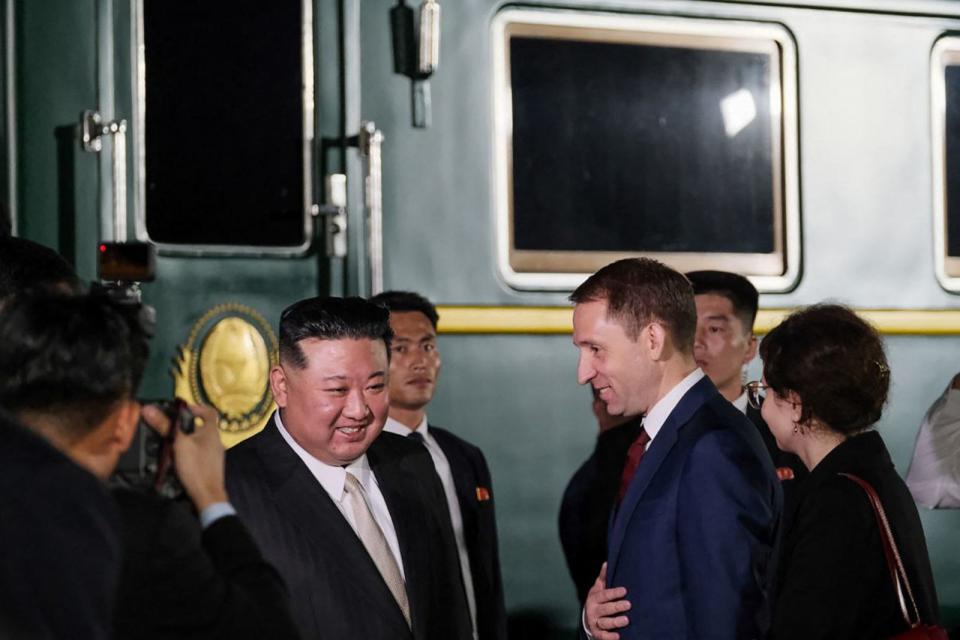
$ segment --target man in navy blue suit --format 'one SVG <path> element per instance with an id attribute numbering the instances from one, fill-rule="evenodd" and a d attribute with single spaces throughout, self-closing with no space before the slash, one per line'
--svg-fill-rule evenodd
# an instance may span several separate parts
<path id="1" fill-rule="evenodd" d="M 692 287 L 684 276 L 651 259 L 626 259 L 607 265 L 574 291 L 574 343 L 579 351 L 578 382 L 592 385 L 613 415 L 645 415 L 642 430 L 630 448 L 608 534 L 608 559 L 586 600 L 583 618 L 585 636 L 598 639 L 762 638 L 767 628 L 772 554 L 782 502 L 778 480 L 760 435 L 747 418 L 727 401 L 694 362 L 693 348 L 697 317 Z"/>

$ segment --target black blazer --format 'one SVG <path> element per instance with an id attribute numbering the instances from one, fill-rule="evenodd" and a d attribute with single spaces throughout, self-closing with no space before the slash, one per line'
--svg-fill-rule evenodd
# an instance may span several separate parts
<path id="1" fill-rule="evenodd" d="M 463 531 L 470 563 L 477 609 L 477 631 L 480 640 L 506 640 L 507 634 L 505 606 L 499 558 L 497 532 L 491 475 L 484 456 L 480 449 L 446 430 L 430 425 L 429 432 L 436 440 L 448 460 L 452 474 L 463 521 Z"/>
<path id="2" fill-rule="evenodd" d="M 639 417 L 598 434 L 594 451 L 575 473 L 564 492 L 559 515 L 559 530 L 561 543 L 570 573 L 576 587 L 579 600 L 582 605 L 607 556 L 607 532 L 610 514 L 617 497 L 628 449 L 639 433 L 641 422 Z"/>
<path id="3" fill-rule="evenodd" d="M 189 512 L 187 505 L 160 498 L 154 494 L 117 488 L 113 493 L 119 507 L 123 523 L 123 561 L 115 621 L 115 640 L 190 639 L 258 640 L 264 638 L 283 640 L 299 637 L 289 611 L 286 590 L 278 573 L 265 561 L 246 528 L 236 516 L 221 517 L 203 531 L 196 516 Z"/>
<path id="4" fill-rule="evenodd" d="M 906 630 L 882 549 L 878 526 L 864 489 L 837 473 L 846 472 L 859 476 L 871 484 L 877 492 L 886 512 L 924 623 L 933 623 L 938 620 L 937 601 L 923 530 L 913 498 L 895 469 L 879 434 L 870 431 L 841 443 L 822 460 L 799 487 L 794 518 L 784 537 L 780 563 L 779 584 L 771 636 L 776 639 L 885 638 Z"/>
<path id="5" fill-rule="evenodd" d="M 110 638 L 115 594 L 120 567 L 120 523 L 113 501 L 100 481 L 41 438 L 21 425 L 10 414 L 0 411 L 0 578 L 0 636 L 6 640 L 36 639 L 93 640 Z"/>
<path id="6" fill-rule="evenodd" d="M 343 640 L 455 640 L 472 638 L 469 612 L 463 589 L 450 587 L 462 584 L 455 542 L 443 490 L 428 453 L 422 445 L 388 433 L 381 434 L 366 452 L 393 521 L 403 562 L 412 620 L 412 633 L 388 588 L 363 545 L 330 497 L 279 433 L 272 419 L 264 430 L 227 452 L 227 487 L 231 500 L 262 550 L 266 559 L 278 569 L 290 589 L 292 613 L 304 639 Z"/>

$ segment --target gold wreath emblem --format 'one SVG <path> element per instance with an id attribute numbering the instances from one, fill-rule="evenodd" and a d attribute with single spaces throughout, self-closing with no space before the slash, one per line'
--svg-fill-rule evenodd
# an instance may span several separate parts
<path id="1" fill-rule="evenodd" d="M 277 362 L 277 340 L 270 326 L 258 312 L 247 306 L 236 304 L 220 304 L 211 308 L 192 327 L 186 344 L 179 347 L 172 372 L 175 384 L 175 395 L 193 403 L 210 404 L 219 411 L 221 436 L 225 446 L 231 446 L 261 430 L 275 407 L 269 387 L 269 371 Z"/>

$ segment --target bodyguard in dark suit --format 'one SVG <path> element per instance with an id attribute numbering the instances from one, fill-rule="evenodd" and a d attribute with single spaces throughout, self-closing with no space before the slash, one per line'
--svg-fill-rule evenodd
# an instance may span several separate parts
<path id="1" fill-rule="evenodd" d="M 392 334 L 390 366 L 390 409 L 385 431 L 418 440 L 427 448 L 442 484 L 456 540 L 464 588 L 473 624 L 474 636 L 482 640 L 506 640 L 506 619 L 500 567 L 491 476 L 482 450 L 455 435 L 428 423 L 426 409 L 434 394 L 441 364 L 436 332 L 439 317 L 434 306 L 420 295 L 410 292 L 391 291 L 379 294 L 370 301 L 389 309 Z"/>
<path id="2" fill-rule="evenodd" d="M 698 322 L 692 288 L 684 276 L 649 258 L 616 261 L 593 275 L 574 292 L 574 343 L 579 351 L 578 380 L 596 388 L 611 414 L 644 415 L 643 429 L 628 453 L 617 507 L 611 521 L 607 564 L 588 595 L 584 613 L 585 633 L 601 640 L 649 638 L 761 638 L 767 629 L 773 551 L 782 498 L 775 472 L 756 428 L 722 396 L 693 360 L 693 342 Z"/>
<path id="3" fill-rule="evenodd" d="M 698 322 L 694 345 L 695 362 L 712 380 L 721 394 L 747 415 L 760 433 L 781 480 L 784 494 L 784 514 L 792 512 L 794 492 L 797 486 L 807 474 L 807 469 L 796 455 L 780 449 L 758 410 L 748 405 L 746 390 L 744 386 L 744 368 L 756 357 L 758 342 L 753 330 L 758 308 L 759 295 L 755 287 L 744 277 L 738 274 L 722 271 L 704 270 L 685 273 L 694 290 Z"/>
<path id="4" fill-rule="evenodd" d="M 304 638 L 391 640 L 464 640 L 471 637 L 469 612 L 462 590 L 450 587 L 461 583 L 456 548 L 442 488 L 426 451 L 420 444 L 389 434 L 380 435 L 388 411 L 388 350 L 391 334 L 386 310 L 357 298 L 315 298 L 297 302 L 282 313 L 280 324 L 280 364 L 271 371 L 271 387 L 279 409 L 263 431 L 232 449 L 227 455 L 227 485 L 231 498 L 269 561 L 277 567 L 291 591 L 293 614 Z"/>

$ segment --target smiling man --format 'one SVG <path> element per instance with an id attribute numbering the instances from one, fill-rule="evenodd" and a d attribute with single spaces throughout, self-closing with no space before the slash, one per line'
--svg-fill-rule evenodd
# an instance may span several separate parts
<path id="1" fill-rule="evenodd" d="M 639 435 L 630 448 L 609 530 L 607 562 L 587 597 L 583 620 L 586 634 L 599 640 L 681 638 L 739 639 L 764 637 L 768 619 L 771 557 L 782 499 L 775 472 L 756 429 L 722 395 L 694 361 L 697 315 L 692 287 L 684 276 L 651 259 L 628 259 L 612 263 L 591 276 L 570 297 L 575 304 L 573 341 L 579 352 L 577 380 L 596 389 L 611 415 L 645 415 Z"/>
<path id="2" fill-rule="evenodd" d="M 421 441 L 429 452 L 444 489 L 457 543 L 464 586 L 474 626 L 474 636 L 480 640 L 505 640 L 507 632 L 491 477 L 485 458 L 481 450 L 450 432 L 428 423 L 426 409 L 434 394 L 441 366 L 436 333 L 439 316 L 433 304 L 418 293 L 388 290 L 370 300 L 389 309 L 393 337 L 391 348 L 389 391 L 390 409 L 385 431 Z"/>
<path id="3" fill-rule="evenodd" d="M 389 407 L 388 377 L 391 334 L 387 310 L 358 298 L 311 298 L 293 304 L 282 313 L 280 323 L 280 363 L 270 372 L 270 383 L 278 410 L 263 431 L 230 450 L 227 457 L 227 482 L 232 501 L 270 561 L 278 568 L 290 591 L 294 617 L 304 638 L 391 640 L 465 640 L 472 637 L 468 607 L 462 591 L 448 588 L 460 581 L 458 556 L 442 487 L 424 447 L 392 434 L 381 434 Z"/>

